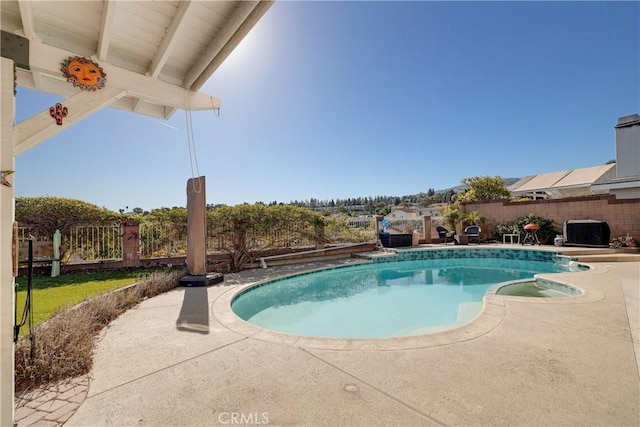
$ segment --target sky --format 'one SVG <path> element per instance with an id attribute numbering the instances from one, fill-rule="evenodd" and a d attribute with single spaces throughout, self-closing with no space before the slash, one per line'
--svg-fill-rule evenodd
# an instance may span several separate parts
<path id="1" fill-rule="evenodd" d="M 59 196 L 85 201 L 110 210 L 186 206 L 186 181 L 193 176 L 206 176 L 206 203 L 234 205 L 244 203 L 385 196 L 400 196 L 454 187 L 464 178 L 485 175 L 509 178 L 601 165 L 615 158 L 615 127 L 617 118 L 640 112 L 640 2 L 538 2 L 380 1 L 281 1 L 277 1 L 199 91 L 222 99 L 220 115 L 207 111 L 191 113 L 195 157 L 190 155 L 187 114 L 180 109 L 167 121 L 107 108 L 16 157 L 15 196 Z M 19 87 L 16 102 L 16 119 L 18 123 L 60 101 L 60 97 Z"/>

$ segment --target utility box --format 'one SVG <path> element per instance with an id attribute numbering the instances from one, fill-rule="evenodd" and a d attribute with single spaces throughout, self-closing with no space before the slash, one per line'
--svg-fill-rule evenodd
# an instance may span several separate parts
<path id="1" fill-rule="evenodd" d="M 564 243 L 565 246 L 602 247 L 608 249 L 610 240 L 610 229 L 607 223 L 603 221 L 591 220 L 571 220 L 565 222 L 563 227 Z"/>
<path id="2" fill-rule="evenodd" d="M 379 236 L 381 242 L 384 247 L 392 248 L 403 247 L 408 247 L 412 246 L 412 234 L 393 234 L 385 232 L 381 232 Z"/>

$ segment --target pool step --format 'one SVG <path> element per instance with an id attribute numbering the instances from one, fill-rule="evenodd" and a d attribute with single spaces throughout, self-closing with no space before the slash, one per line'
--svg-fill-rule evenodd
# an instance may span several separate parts
<path id="1" fill-rule="evenodd" d="M 586 255 L 602 255 L 604 254 L 609 255 L 615 253 L 615 249 L 608 249 L 605 248 L 601 249 L 563 249 L 559 250 L 559 254 L 567 256 Z"/>
<path id="2" fill-rule="evenodd" d="M 622 253 L 611 253 L 607 254 L 602 254 L 576 255 L 571 254 L 571 257 L 575 259 L 580 262 L 590 263 L 591 262 L 640 262 L 640 254 Z"/>
<path id="3" fill-rule="evenodd" d="M 565 256 L 584 262 L 636 262 L 640 261 L 640 251 L 636 248 L 604 248 L 600 249 L 586 248 L 566 248 L 559 250 L 559 254 Z"/>

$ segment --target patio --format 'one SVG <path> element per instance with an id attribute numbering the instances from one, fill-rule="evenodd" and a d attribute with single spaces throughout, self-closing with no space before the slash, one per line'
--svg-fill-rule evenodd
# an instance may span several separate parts
<path id="1" fill-rule="evenodd" d="M 485 300 L 485 311 L 478 319 L 456 330 L 425 336 L 383 340 L 329 340 L 295 337 L 262 330 L 232 317 L 226 303 L 239 287 L 264 279 L 327 265 L 358 262 L 350 259 L 311 264 L 282 266 L 227 275 L 224 283 L 206 288 L 181 288 L 149 300 L 120 317 L 103 334 L 97 348 L 87 396 L 65 425 L 201 425 L 224 424 L 320 425 L 635 425 L 639 424 L 639 305 L 640 262 L 592 262 L 596 270 L 586 273 L 568 273 L 562 279 L 585 290 L 585 294 L 575 298 L 542 300 L 491 296 Z M 25 408 L 16 411 L 20 427 L 36 422 L 34 413 L 20 420 Z"/>

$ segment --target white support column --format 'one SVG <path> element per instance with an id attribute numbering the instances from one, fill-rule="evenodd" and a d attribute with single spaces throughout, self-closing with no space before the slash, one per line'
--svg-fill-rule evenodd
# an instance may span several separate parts
<path id="1" fill-rule="evenodd" d="M 12 259 L 12 231 L 15 215 L 14 188 L 0 185 L 0 426 L 13 426 L 14 412 L 14 371 L 15 367 L 13 337 L 14 309 L 14 283 Z M 14 135 L 13 126 L 15 114 L 14 83 L 14 68 L 12 60 L 0 57 L 0 170 L 14 170 L 15 166 L 14 155 Z M 9 182 L 13 183 L 15 174 L 9 176 Z"/>

